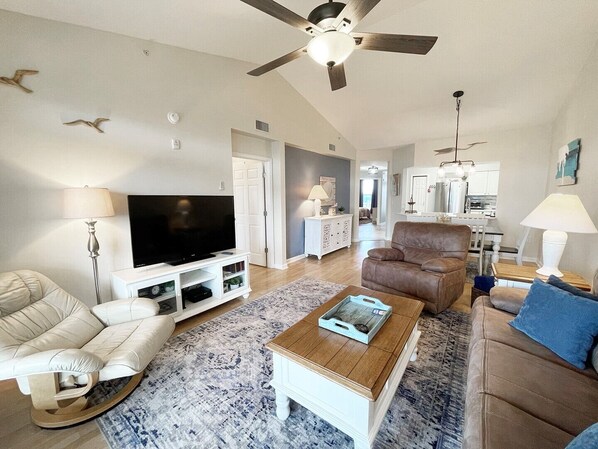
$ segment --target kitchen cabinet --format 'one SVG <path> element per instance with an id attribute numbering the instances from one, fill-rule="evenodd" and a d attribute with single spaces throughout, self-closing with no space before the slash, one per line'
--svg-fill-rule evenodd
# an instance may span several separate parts
<path id="1" fill-rule="evenodd" d="M 468 195 L 498 195 L 499 174 L 499 170 L 490 170 L 488 171 L 482 171 L 476 172 L 470 175 L 467 180 L 468 184 Z"/>

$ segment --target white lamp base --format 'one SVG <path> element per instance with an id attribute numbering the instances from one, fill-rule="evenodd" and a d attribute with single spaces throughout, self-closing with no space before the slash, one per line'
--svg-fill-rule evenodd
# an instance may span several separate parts
<path id="1" fill-rule="evenodd" d="M 543 234 L 543 266 L 535 271 L 539 274 L 546 276 L 554 275 L 558 277 L 563 277 L 563 272 L 559 271 L 558 266 L 568 238 L 567 233 L 562 231 L 558 231 L 546 230 Z"/>
<path id="2" fill-rule="evenodd" d="M 316 217 L 320 217 L 321 204 L 321 200 L 319 199 L 315 199 L 314 202 L 314 206 L 315 212 L 314 216 Z"/>

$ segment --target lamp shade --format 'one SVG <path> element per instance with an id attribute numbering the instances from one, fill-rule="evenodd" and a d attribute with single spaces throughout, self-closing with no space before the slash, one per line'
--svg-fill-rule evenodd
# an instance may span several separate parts
<path id="1" fill-rule="evenodd" d="M 327 194 L 321 185 L 314 185 L 311 190 L 309 195 L 308 198 L 310 200 L 320 199 L 320 200 L 329 198 Z"/>
<path id="2" fill-rule="evenodd" d="M 313 38 L 309 43 L 307 47 L 307 52 L 310 57 L 319 64 L 326 66 L 331 64 L 334 65 L 340 64 L 348 58 L 355 48 L 355 43 L 354 38 L 345 33 L 336 31 L 327 31 Z"/>
<path id="3" fill-rule="evenodd" d="M 550 194 L 547 198 L 534 209 L 521 223 L 521 225 L 541 229 L 577 233 L 597 233 L 598 231 L 595 226 L 577 195 L 559 194 Z"/>
<path id="4" fill-rule="evenodd" d="M 64 205 L 63 218 L 94 218 L 114 216 L 114 211 L 109 191 L 105 188 L 91 188 L 86 186 L 82 188 L 69 188 L 64 190 Z"/>

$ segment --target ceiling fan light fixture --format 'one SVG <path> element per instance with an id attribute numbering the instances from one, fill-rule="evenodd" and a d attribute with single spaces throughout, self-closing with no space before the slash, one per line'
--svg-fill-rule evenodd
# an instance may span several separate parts
<path id="1" fill-rule="evenodd" d="M 441 178 L 445 176 L 445 170 L 443 166 L 441 165 L 438 169 L 437 173 L 439 178 L 440 176 Z"/>
<path id="2" fill-rule="evenodd" d="M 464 170 L 463 165 L 459 162 L 456 169 L 456 176 L 458 177 L 462 177 L 464 174 Z"/>
<path id="3" fill-rule="evenodd" d="M 475 173 L 476 169 L 475 163 L 472 162 L 470 167 L 469 170 L 469 174 L 471 174 Z"/>
<path id="4" fill-rule="evenodd" d="M 307 46 L 307 53 L 317 63 L 324 66 L 332 66 L 343 63 L 351 54 L 355 48 L 355 40 L 349 35 L 345 33 L 332 30 L 323 33 L 313 38 Z"/>

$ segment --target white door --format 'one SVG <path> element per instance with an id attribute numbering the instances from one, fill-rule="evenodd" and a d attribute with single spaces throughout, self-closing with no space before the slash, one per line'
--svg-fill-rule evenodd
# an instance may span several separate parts
<path id="1" fill-rule="evenodd" d="M 258 161 L 234 158 L 233 167 L 233 180 L 235 215 L 236 248 L 250 252 L 249 263 L 257 265 L 266 266 L 266 240 L 264 188 L 263 163 Z"/>
<path id="2" fill-rule="evenodd" d="M 427 197 L 428 179 L 427 175 L 415 175 L 412 179 L 412 189 L 411 191 L 414 203 L 414 209 L 418 212 L 427 212 Z"/>

